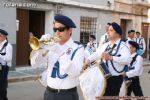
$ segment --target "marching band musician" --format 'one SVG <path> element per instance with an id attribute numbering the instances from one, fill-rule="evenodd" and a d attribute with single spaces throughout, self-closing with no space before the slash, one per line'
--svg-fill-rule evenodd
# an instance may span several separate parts
<path id="1" fill-rule="evenodd" d="M 136 96 L 143 96 L 143 93 L 140 85 L 139 76 L 141 76 L 141 75 L 143 71 L 143 58 L 135 52 L 139 49 L 139 47 L 138 43 L 137 43 L 133 41 L 129 41 L 130 47 L 130 51 L 132 55 L 131 55 L 133 59 L 130 64 L 129 67 L 129 71 L 125 73 L 127 74 L 125 74 L 130 80 L 131 78 L 132 82 L 129 86 L 127 90 L 127 95 L 130 96 L 131 96 L 132 90 L 133 92 L 135 95 Z"/>
<path id="2" fill-rule="evenodd" d="M 105 60 L 105 62 L 111 74 L 111 77 L 107 79 L 107 84 L 106 89 L 104 95 L 105 96 L 119 96 L 119 93 L 121 85 L 123 81 L 123 74 L 122 76 L 124 69 L 125 65 L 128 65 L 130 63 L 131 59 L 131 55 L 129 49 L 123 41 L 121 41 L 121 36 L 123 33 L 121 28 L 117 23 L 113 22 L 110 26 L 109 28 L 108 35 L 110 41 L 106 43 L 101 47 L 98 47 L 97 51 L 95 53 L 88 57 L 84 64 L 84 66 L 88 65 L 95 60 L 103 58 L 101 59 Z"/>
<path id="3" fill-rule="evenodd" d="M 85 50 L 85 58 L 86 58 L 93 53 L 96 52 L 97 46 L 96 39 L 95 35 L 90 35 L 89 38 L 89 42 L 88 42 L 86 47 Z"/>
<path id="4" fill-rule="evenodd" d="M 144 53 L 146 49 L 146 44 L 144 38 L 142 37 L 140 32 L 138 31 L 137 30 L 136 35 L 135 41 L 139 44 L 139 48 L 144 51 L 142 52 Z"/>
<path id="5" fill-rule="evenodd" d="M 12 54 L 12 50 L 13 52 L 12 45 L 8 42 L 7 37 L 8 33 L 4 30 L 0 29 L 0 100 L 8 100 L 7 95 L 7 87 L 8 83 L 7 79 L 9 68 L 10 66 L 11 68 Z"/>
<path id="6" fill-rule="evenodd" d="M 100 47 L 105 43 L 109 41 L 108 35 L 108 31 L 109 27 L 111 24 L 112 23 L 107 23 L 106 28 L 106 33 L 101 36 L 99 43 L 99 47 Z"/>
<path id="7" fill-rule="evenodd" d="M 78 77 L 81 71 L 83 66 L 84 54 L 84 47 L 79 43 L 73 41 L 71 37 L 72 33 L 72 28 L 76 28 L 76 26 L 74 22 L 68 17 L 63 15 L 57 15 L 53 18 L 55 19 L 53 29 L 58 38 L 60 38 L 60 41 L 59 41 L 50 47 L 48 48 L 52 48 L 48 53 L 48 57 L 46 61 L 45 59 L 45 64 L 47 60 L 48 62 L 47 81 L 47 85 L 46 90 L 44 94 L 44 100 L 79 100 L 78 94 L 77 91 L 77 86 L 79 85 L 79 81 Z M 41 37 L 41 40 L 46 40 L 49 38 L 48 35 L 45 35 Z M 35 60 L 40 59 L 38 56 L 39 55 L 32 55 L 34 56 L 33 59 L 31 57 L 31 60 Z M 32 65 L 36 65 L 36 61 L 33 61 Z"/>

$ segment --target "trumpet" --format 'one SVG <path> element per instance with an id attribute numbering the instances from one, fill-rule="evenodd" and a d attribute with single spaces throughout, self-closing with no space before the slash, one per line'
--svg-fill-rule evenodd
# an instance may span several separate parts
<path id="1" fill-rule="evenodd" d="M 52 36 L 47 40 L 42 40 L 42 41 L 35 37 L 31 37 L 29 40 L 29 44 L 32 49 L 32 50 L 36 50 L 41 49 L 39 48 L 43 45 L 48 45 L 49 42 L 53 42 L 58 43 L 56 42 L 61 41 L 59 40 L 61 39 L 56 36 Z"/>

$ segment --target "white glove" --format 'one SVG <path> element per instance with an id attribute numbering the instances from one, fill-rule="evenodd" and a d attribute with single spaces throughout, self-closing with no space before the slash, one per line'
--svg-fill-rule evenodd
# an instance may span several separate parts
<path id="1" fill-rule="evenodd" d="M 30 55 L 31 66 L 34 67 L 43 67 L 47 66 L 47 62 L 46 64 L 47 61 L 47 57 L 49 56 L 45 55 L 47 56 L 43 56 L 43 52 L 44 53 L 47 51 L 43 49 L 38 49 L 40 50 L 32 51 Z"/>
<path id="2" fill-rule="evenodd" d="M 44 34 L 46 35 L 42 35 L 42 38 L 41 36 L 40 41 L 46 41 L 53 35 L 51 34 Z"/>
<path id="3" fill-rule="evenodd" d="M 52 42 L 52 43 L 49 44 L 44 46 L 44 48 L 59 55 L 60 56 L 62 54 L 63 50 L 61 46 L 60 45 L 60 44 Z"/>

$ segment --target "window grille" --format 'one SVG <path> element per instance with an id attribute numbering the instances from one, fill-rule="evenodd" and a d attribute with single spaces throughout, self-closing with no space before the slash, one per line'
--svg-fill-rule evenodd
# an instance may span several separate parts
<path id="1" fill-rule="evenodd" d="M 88 41 L 89 43 L 89 35 L 94 34 L 92 35 L 96 35 L 96 20 L 98 20 L 94 17 L 89 17 L 81 16 L 80 21 L 80 42 L 86 45 L 87 43 Z"/>

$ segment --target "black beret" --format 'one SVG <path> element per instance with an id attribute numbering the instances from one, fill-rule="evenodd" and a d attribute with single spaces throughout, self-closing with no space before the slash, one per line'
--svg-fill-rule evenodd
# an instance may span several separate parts
<path id="1" fill-rule="evenodd" d="M 76 26 L 74 22 L 68 17 L 63 15 L 57 15 L 54 17 L 55 21 L 57 21 L 63 24 L 67 27 L 72 28 L 76 28 Z"/>
<path id="2" fill-rule="evenodd" d="M 124 34 L 123 33 L 121 28 L 119 24 L 118 26 L 118 24 L 114 22 L 110 24 L 112 25 L 112 26 L 115 31 L 120 35 Z"/>
<path id="3" fill-rule="evenodd" d="M 129 41 L 128 43 L 137 49 L 139 49 L 139 44 L 137 42 L 133 41 Z"/>
<path id="4" fill-rule="evenodd" d="M 7 36 L 9 34 L 4 30 L 0 29 L 0 33 Z"/>

